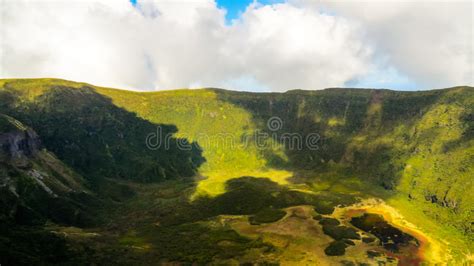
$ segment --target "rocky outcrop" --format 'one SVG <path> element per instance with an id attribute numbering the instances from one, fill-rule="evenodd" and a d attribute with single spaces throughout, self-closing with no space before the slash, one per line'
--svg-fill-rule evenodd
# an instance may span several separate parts
<path id="1" fill-rule="evenodd" d="M 4 162 L 9 161 L 13 162 L 19 166 L 27 161 L 27 159 L 35 156 L 40 149 L 41 145 L 38 135 L 31 129 L 27 128 L 23 130 L 19 129 L 8 132 L 0 133 L 0 162 Z"/>
<path id="2" fill-rule="evenodd" d="M 0 223 L 10 222 L 23 225 L 40 225 L 49 220 L 60 224 L 85 226 L 93 224 L 93 218 L 85 206 L 98 201 L 86 188 L 84 179 L 64 164 L 52 153 L 42 148 L 40 138 L 36 132 L 12 117 L 0 114 Z"/>

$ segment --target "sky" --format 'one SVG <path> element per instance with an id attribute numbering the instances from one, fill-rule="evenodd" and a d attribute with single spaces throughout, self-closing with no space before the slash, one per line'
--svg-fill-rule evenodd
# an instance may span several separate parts
<path id="1" fill-rule="evenodd" d="M 318 90 L 330 87 L 385 88 L 401 90 L 423 90 L 473 84 L 474 69 L 473 42 L 473 1 L 399 1 L 259 0 L 58 0 L 2 0 L 0 4 L 0 78 L 24 78 L 51 77 L 91 83 L 95 85 L 145 91 L 185 88 L 215 87 L 247 91 L 284 91 L 294 89 Z"/>
<path id="2" fill-rule="evenodd" d="M 253 3 L 253 0 L 217 0 L 216 3 L 218 8 L 225 9 L 226 13 L 225 17 L 227 24 L 232 24 L 232 21 L 238 19 L 245 11 L 248 6 Z M 268 5 L 280 3 L 284 3 L 286 1 L 282 0 L 260 0 L 257 2 L 263 5 Z M 136 3 L 136 0 L 131 1 Z"/>

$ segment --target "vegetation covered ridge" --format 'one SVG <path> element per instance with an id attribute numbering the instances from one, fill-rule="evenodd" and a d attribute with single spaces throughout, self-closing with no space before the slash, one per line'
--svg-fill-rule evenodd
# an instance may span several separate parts
<path id="1" fill-rule="evenodd" d="M 254 222 L 271 220 L 283 214 L 277 209 L 303 204 L 321 205 L 319 212 L 342 201 L 346 204 L 359 197 L 377 196 L 382 198 L 416 221 L 417 217 L 427 217 L 426 227 L 441 238 L 445 236 L 456 247 L 467 245 L 472 253 L 474 210 L 474 167 L 474 88 L 465 86 L 429 91 L 405 92 L 375 89 L 352 89 L 336 88 L 314 91 L 293 90 L 283 93 L 261 93 L 239 92 L 215 89 L 139 92 L 113 89 L 56 79 L 0 79 L 0 113 L 33 129 L 38 135 L 44 147 L 87 182 L 87 187 L 102 198 L 128 202 L 135 210 L 147 205 L 150 209 L 142 212 L 163 215 L 161 223 L 169 225 L 180 222 L 192 222 L 222 214 L 251 215 Z M 171 193 L 172 201 L 164 199 L 159 207 L 145 203 L 144 198 L 133 192 L 135 186 L 157 186 L 149 183 L 172 184 L 184 187 Z M 167 146 L 150 147 L 149 136 L 169 136 Z M 157 210 L 172 203 L 177 212 L 175 216 Z M 254 206 L 243 197 L 251 192 L 263 206 Z M 247 240 L 237 240 L 263 248 L 272 248 Z M 149 192 L 151 202 L 155 193 L 169 194 L 167 188 L 160 192 Z M 161 235 L 179 228 L 160 229 Z M 308 137 L 315 137 L 314 142 L 308 145 Z M 418 225 L 423 227 L 425 222 L 420 220 Z"/>

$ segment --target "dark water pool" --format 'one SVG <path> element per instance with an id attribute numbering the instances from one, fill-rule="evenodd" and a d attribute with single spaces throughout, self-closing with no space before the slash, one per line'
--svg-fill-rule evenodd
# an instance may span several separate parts
<path id="1" fill-rule="evenodd" d="M 408 234 L 403 232 L 397 228 L 393 226 L 384 220 L 383 216 L 377 214 L 369 213 L 364 213 L 362 216 L 352 217 L 350 222 L 356 227 L 375 236 L 380 240 L 380 244 L 386 249 L 392 252 L 399 252 L 401 248 L 406 247 L 418 247 L 419 243 L 416 238 Z"/>

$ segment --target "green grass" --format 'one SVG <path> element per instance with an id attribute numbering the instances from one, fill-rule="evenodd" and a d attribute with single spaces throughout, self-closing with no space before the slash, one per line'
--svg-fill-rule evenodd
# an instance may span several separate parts
<path id="1" fill-rule="evenodd" d="M 272 223 L 277 221 L 283 218 L 286 214 L 286 212 L 282 210 L 270 208 L 266 208 L 258 212 L 254 215 L 249 217 L 249 220 L 251 224 L 255 224 L 255 225 L 263 223 Z"/>
<path id="2" fill-rule="evenodd" d="M 11 117 L 6 115 L 0 114 L 0 133 L 5 133 L 15 131 L 22 131 L 26 129 L 26 128 L 23 124 Z"/>
<path id="3" fill-rule="evenodd" d="M 442 213 L 448 211 L 435 206 L 430 203 L 423 203 L 410 201 L 401 195 L 398 195 L 388 200 L 388 204 L 395 207 L 408 221 L 416 225 L 428 235 L 434 238 L 438 242 L 443 244 L 443 253 L 447 253 L 451 256 L 451 260 L 461 263 L 463 262 L 468 263 L 467 259 L 471 256 L 474 251 L 474 243 L 472 240 L 472 235 L 462 233 L 453 225 L 440 223 L 433 214 L 439 215 Z M 425 212 L 431 208 L 432 213 L 427 213 Z M 438 208 L 437 210 L 433 210 L 433 208 Z"/>
<path id="4" fill-rule="evenodd" d="M 254 214 L 271 206 L 276 208 L 300 204 L 312 204 L 320 214 L 329 214 L 337 204 L 350 204 L 358 197 L 363 198 L 373 196 L 384 198 L 420 227 L 440 239 L 446 237 L 460 259 L 467 250 L 472 250 L 474 210 L 473 194 L 474 158 L 474 90 L 470 86 L 422 92 L 400 92 L 381 90 L 332 89 L 320 91 L 292 91 L 285 93 L 249 93 L 210 89 L 194 90 L 180 90 L 142 93 L 98 87 L 87 84 L 53 79 L 0 80 L 0 114 L 9 115 L 0 117 L 0 132 L 11 131 L 9 119 L 15 119 L 37 131 L 47 149 L 71 169 L 84 176 L 97 193 L 128 204 L 127 189 L 122 187 L 106 188 L 107 180 L 129 180 L 148 183 L 160 182 L 189 185 L 175 189 L 168 187 L 152 197 L 131 194 L 132 199 L 127 208 L 137 207 L 142 224 L 151 222 L 154 216 L 146 210 L 157 208 L 155 204 L 161 204 L 158 213 L 162 214 L 164 208 L 176 209 L 176 216 L 168 215 L 162 220 L 176 223 L 197 222 L 189 217 L 198 219 L 221 214 Z M 290 149 L 286 143 L 277 140 L 277 145 L 270 145 L 286 133 L 299 133 L 304 137 L 311 133 L 317 133 L 321 136 L 317 149 Z M 171 150 L 148 150 L 145 145 L 145 137 L 156 130 L 157 125 L 173 135 Z M 283 121 L 282 128 L 274 132 L 266 127 L 267 120 L 275 115 Z M 269 134 L 260 148 L 251 140 L 256 131 Z M 177 148 L 178 142 L 184 140 L 195 145 L 189 152 Z M 263 204 L 256 204 L 245 200 L 246 192 Z M 133 243 L 133 237 L 122 241 Z M 256 177 L 250 180 L 241 177 Z"/>

